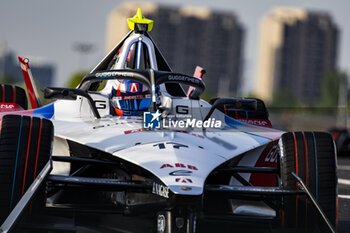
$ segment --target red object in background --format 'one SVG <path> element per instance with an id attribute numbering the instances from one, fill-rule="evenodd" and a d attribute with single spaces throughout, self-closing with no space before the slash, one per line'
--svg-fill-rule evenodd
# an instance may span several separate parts
<path id="1" fill-rule="evenodd" d="M 20 63 L 20 67 L 21 67 L 24 78 L 25 83 L 27 88 L 28 94 L 32 108 L 33 109 L 40 107 L 41 105 L 38 93 L 32 76 L 31 71 L 29 67 L 29 60 L 20 56 L 18 58 Z"/>
<path id="2" fill-rule="evenodd" d="M 202 79 L 203 76 L 206 72 L 202 67 L 198 66 L 196 66 L 195 71 L 193 75 L 193 77 L 195 77 L 199 79 Z M 190 86 L 187 93 L 187 96 L 189 96 L 193 89 L 195 89 L 194 87 Z"/>

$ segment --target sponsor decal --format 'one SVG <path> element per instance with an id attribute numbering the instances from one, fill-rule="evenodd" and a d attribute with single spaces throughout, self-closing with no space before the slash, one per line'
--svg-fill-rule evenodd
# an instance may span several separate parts
<path id="1" fill-rule="evenodd" d="M 166 220 L 164 215 L 163 214 L 159 214 L 157 218 L 157 232 L 159 233 L 163 233 L 165 232 L 166 224 Z"/>
<path id="2" fill-rule="evenodd" d="M 276 168 L 277 166 L 278 154 L 279 152 L 278 141 L 273 141 L 267 145 L 257 160 L 255 164 L 255 167 L 271 167 Z M 277 178 L 276 174 L 267 174 L 256 173 L 252 173 L 249 179 L 249 182 L 254 186 L 258 186 L 273 187 L 277 185 L 277 181 L 276 183 Z"/>
<path id="3" fill-rule="evenodd" d="M 185 81 L 199 84 L 200 82 L 200 80 L 195 78 L 190 77 L 181 75 L 169 75 L 168 78 L 171 81 Z"/>
<path id="4" fill-rule="evenodd" d="M 4 112 L 19 111 L 24 110 L 20 105 L 13 103 L 0 103 L 0 112 Z"/>
<path id="5" fill-rule="evenodd" d="M 163 185 L 155 183 L 153 183 L 152 193 L 166 198 L 169 198 L 169 188 Z"/>
<path id="6" fill-rule="evenodd" d="M 175 178 L 175 182 L 184 183 L 193 183 L 191 179 L 187 178 Z"/>
<path id="7" fill-rule="evenodd" d="M 13 104 L 0 104 L 0 108 L 3 109 L 11 109 L 15 107 Z"/>
<path id="8" fill-rule="evenodd" d="M 113 100 L 125 100 L 138 99 L 151 98 L 151 95 L 147 94 L 143 95 L 144 94 L 140 95 L 135 95 L 121 96 L 117 96 L 113 97 Z"/>
<path id="9" fill-rule="evenodd" d="M 161 126 L 160 117 L 161 115 L 157 109 L 157 112 L 144 112 L 143 115 L 143 128 L 148 129 L 159 129 Z"/>
<path id="10" fill-rule="evenodd" d="M 192 172 L 193 171 L 183 170 L 179 170 L 171 172 L 170 171 L 169 175 L 174 176 L 191 176 Z"/>
<path id="11" fill-rule="evenodd" d="M 162 169 L 167 167 L 172 168 L 187 168 L 191 170 L 197 170 L 199 169 L 195 166 L 191 165 L 186 165 L 182 163 L 177 163 L 173 164 L 164 164 L 159 168 Z"/>
<path id="12" fill-rule="evenodd" d="M 137 74 L 130 72 L 131 73 L 126 72 L 114 71 L 110 71 L 108 72 L 100 72 L 95 74 L 95 77 L 112 77 L 116 76 L 127 77 L 137 77 L 135 76 L 139 77 L 141 75 Z"/>
<path id="13" fill-rule="evenodd" d="M 277 163 L 278 149 L 279 151 L 278 145 L 274 145 L 270 150 L 266 156 L 265 158 L 265 162 Z"/>
<path id="14" fill-rule="evenodd" d="M 239 118 L 236 120 L 239 120 L 241 122 L 257 126 L 272 128 L 272 125 L 270 121 L 269 120 L 255 119 L 243 119 Z"/>

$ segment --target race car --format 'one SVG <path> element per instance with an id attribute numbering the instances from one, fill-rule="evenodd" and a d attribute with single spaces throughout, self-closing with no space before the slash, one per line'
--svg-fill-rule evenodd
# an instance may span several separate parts
<path id="1" fill-rule="evenodd" d="M 42 107 L 30 69 L 29 60 L 19 57 L 32 109 L 28 110 L 27 96 L 22 88 L 4 84 L 0 87 L 1 113 L 0 159 L 0 232 L 98 232 L 229 232 L 233 230 L 251 232 L 303 231 L 308 232 L 335 232 L 337 221 L 337 193 L 336 152 L 333 140 L 329 134 L 321 132 L 284 132 L 273 128 L 263 101 L 252 98 L 215 98 L 208 102 L 199 98 L 205 89 L 203 70 L 198 68 L 193 76 L 173 72 L 149 34 L 153 26 L 153 21 L 145 18 L 139 8 L 137 14 L 128 20 L 130 31 L 90 73 L 86 75 L 77 88 L 47 87 L 44 91 L 45 98 L 57 100 Z M 127 218 L 132 222 L 123 225 Z M 148 219 L 147 224 L 139 219 Z"/>

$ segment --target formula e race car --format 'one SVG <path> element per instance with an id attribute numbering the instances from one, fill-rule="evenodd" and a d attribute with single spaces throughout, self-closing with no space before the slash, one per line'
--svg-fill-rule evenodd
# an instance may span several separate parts
<path id="1" fill-rule="evenodd" d="M 26 93 L 22 88 L 3 84 L 0 89 L 1 111 L 0 162 L 0 232 L 161 232 L 231 232 L 235 230 L 249 232 L 277 232 L 281 231 L 335 232 L 337 221 L 337 194 L 336 151 L 331 135 L 320 132 L 283 132 L 272 128 L 265 105 L 261 100 L 252 98 L 217 98 L 207 102 L 199 98 L 205 87 L 202 77 L 204 72 L 199 67 L 193 76 L 173 72 L 149 34 L 154 22 L 143 17 L 140 8 L 136 15 L 128 20 L 130 31 L 126 36 L 81 82 L 77 88 L 59 88 L 49 87 L 44 90 L 45 98 L 57 100 L 45 106 L 41 105 L 27 59 L 19 58 L 32 109 L 28 110 Z"/>

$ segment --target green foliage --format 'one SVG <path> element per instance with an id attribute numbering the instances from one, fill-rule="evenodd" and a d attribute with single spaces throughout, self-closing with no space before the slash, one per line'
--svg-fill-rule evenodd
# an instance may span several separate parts
<path id="1" fill-rule="evenodd" d="M 204 91 L 200 97 L 202 99 L 209 102 L 209 100 L 215 97 L 215 96 L 210 93 L 211 92 L 205 91 Z"/>
<path id="2" fill-rule="evenodd" d="M 335 71 L 333 72 L 327 73 L 323 78 L 322 80 L 321 87 L 322 98 L 320 104 L 321 107 L 334 107 L 338 105 L 339 95 L 340 86 L 345 85 L 347 91 L 347 78 L 345 72 Z"/>
<path id="3" fill-rule="evenodd" d="M 15 82 L 13 78 L 12 77 L 5 74 L 5 75 L 0 77 L 0 83 L 3 84 L 14 84 Z"/>
<path id="4" fill-rule="evenodd" d="M 69 88 L 76 88 L 80 83 L 84 76 L 90 72 L 87 71 L 77 71 L 79 72 L 75 72 L 70 78 L 65 86 Z"/>
<path id="5" fill-rule="evenodd" d="M 300 104 L 293 96 L 290 90 L 286 89 L 282 89 L 282 90 L 275 91 L 273 95 L 273 99 L 269 107 L 283 108 L 292 107 L 296 107 L 300 106 Z"/>

